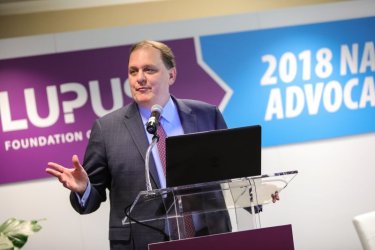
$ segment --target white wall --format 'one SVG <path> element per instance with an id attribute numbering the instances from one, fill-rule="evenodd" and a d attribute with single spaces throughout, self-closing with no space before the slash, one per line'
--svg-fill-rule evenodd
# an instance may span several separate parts
<path id="1" fill-rule="evenodd" d="M 39 223 L 43 226 L 41 231 L 31 236 L 23 249 L 49 249 L 64 250 L 69 249 L 73 250 L 77 249 L 109 249 L 108 234 L 109 204 L 106 203 L 95 213 L 88 215 L 81 216 L 73 210 L 68 199 L 69 193 L 67 189 L 62 188 L 61 184 L 57 180 L 51 179 L 46 180 L 34 181 L 16 184 L 1 186 L 0 190 L 1 208 L 0 221 L 4 221 L 8 218 L 13 217 L 30 220 L 35 219 L 47 219 Z"/>
<path id="2" fill-rule="evenodd" d="M 329 250 L 360 249 L 360 244 L 351 221 L 354 215 L 375 209 L 375 200 L 372 193 L 375 188 L 375 167 L 372 153 L 375 147 L 375 133 L 319 141 L 267 148 L 263 149 L 263 173 L 271 173 L 290 170 L 298 170 L 299 174 L 281 194 L 281 201 L 273 205 L 267 205 L 262 216 L 262 226 L 269 226 L 285 224 L 292 224 L 296 249 L 325 249 Z M 154 39 L 169 39 L 252 29 L 300 24 L 375 15 L 375 1 L 358 1 L 353 2 L 279 10 L 268 12 L 180 22 L 134 27 L 106 29 L 0 40 L 0 55 L 1 59 L 25 56 L 125 44 L 143 39 L 145 34 Z M 0 195 L 1 203 L 0 222 L 12 217 L 27 219 L 47 218 L 42 223 L 43 230 L 32 236 L 24 249 L 109 249 L 108 238 L 108 219 L 109 207 L 107 202 L 95 214 L 80 216 L 71 208 L 68 199 L 68 191 L 61 187 L 57 180 L 48 179 L 0 186 Z M 7 163 L 2 162 L 1 167 L 8 167 Z M 224 18 L 226 25 L 217 25 L 223 23 Z M 130 31 L 134 36 L 127 36 Z M 138 32 L 131 31 L 138 28 Z M 195 28 L 198 23 L 200 28 Z"/>
<path id="3" fill-rule="evenodd" d="M 262 222 L 264 226 L 292 224 L 295 244 L 296 249 L 325 249 L 329 250 L 362 249 L 351 220 L 355 215 L 373 210 L 375 210 L 375 200 L 372 192 L 375 188 L 374 176 L 375 172 L 373 157 L 373 150 L 375 146 L 375 133 L 371 134 L 348 137 L 267 149 L 263 150 L 263 171 L 272 173 L 285 169 L 291 170 L 297 169 L 299 174 L 281 194 L 281 202 L 266 206 Z"/>

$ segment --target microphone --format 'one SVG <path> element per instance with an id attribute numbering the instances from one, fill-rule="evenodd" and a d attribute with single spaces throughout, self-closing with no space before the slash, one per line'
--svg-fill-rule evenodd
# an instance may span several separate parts
<path id="1" fill-rule="evenodd" d="M 151 114 L 149 119 L 147 123 L 146 124 L 146 130 L 151 134 L 155 134 L 157 130 L 157 128 L 161 114 L 163 110 L 163 109 L 160 105 L 156 104 L 152 106 L 151 110 Z"/>

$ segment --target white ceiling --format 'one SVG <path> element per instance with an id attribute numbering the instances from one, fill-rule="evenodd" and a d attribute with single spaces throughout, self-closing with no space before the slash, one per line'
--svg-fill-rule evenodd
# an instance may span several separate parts
<path id="1" fill-rule="evenodd" d="M 83 8 L 105 6 L 112 5 L 125 4 L 129 4 L 146 2 L 165 1 L 163 0 L 0 0 L 0 15 L 22 14 L 40 12 L 47 11 L 62 10 Z"/>

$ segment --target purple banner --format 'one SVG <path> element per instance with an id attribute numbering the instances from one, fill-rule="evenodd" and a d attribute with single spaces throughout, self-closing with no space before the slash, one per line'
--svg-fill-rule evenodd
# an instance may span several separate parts
<path id="1" fill-rule="evenodd" d="M 48 161 L 53 161 L 66 166 L 71 166 L 71 156 L 76 153 L 82 160 L 92 124 L 94 120 L 113 110 L 120 108 L 131 101 L 129 90 L 127 84 L 127 68 L 129 52 L 129 45 L 124 46 L 78 51 L 14 59 L 0 60 L 0 117 L 1 121 L 0 156 L 2 163 L 0 169 L 0 184 L 48 177 L 44 170 Z M 175 52 L 178 74 L 176 83 L 171 87 L 172 94 L 179 98 L 188 98 L 202 100 L 219 106 L 225 92 L 197 63 L 193 38 L 169 41 L 165 41 Z"/>

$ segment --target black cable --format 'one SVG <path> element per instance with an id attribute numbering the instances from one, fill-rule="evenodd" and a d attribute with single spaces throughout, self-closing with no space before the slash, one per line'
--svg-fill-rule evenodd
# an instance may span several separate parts
<path id="1" fill-rule="evenodd" d="M 162 229 L 146 224 L 135 219 L 131 216 L 130 215 L 130 209 L 133 204 L 133 203 L 125 207 L 124 211 L 125 215 L 129 220 L 130 237 L 132 244 L 134 250 L 135 248 L 134 236 L 133 238 L 132 235 L 132 222 L 134 222 L 140 225 L 144 226 L 160 233 L 164 236 L 164 241 L 169 241 L 170 239 L 170 238 Z"/>

